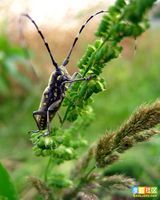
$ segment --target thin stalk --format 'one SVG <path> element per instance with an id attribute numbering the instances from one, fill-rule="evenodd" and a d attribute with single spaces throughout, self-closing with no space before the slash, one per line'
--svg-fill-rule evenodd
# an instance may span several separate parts
<path id="1" fill-rule="evenodd" d="M 48 179 L 48 175 L 49 169 L 51 165 L 51 156 L 50 156 L 45 170 L 44 175 L 44 180 L 46 183 Z"/>

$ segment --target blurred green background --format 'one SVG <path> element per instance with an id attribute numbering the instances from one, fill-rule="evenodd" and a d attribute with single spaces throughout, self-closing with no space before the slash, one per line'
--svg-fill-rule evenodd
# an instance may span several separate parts
<path id="1" fill-rule="evenodd" d="M 36 192 L 31 186 L 27 179 L 28 176 L 34 176 L 43 177 L 43 172 L 47 163 L 45 158 L 38 158 L 33 154 L 32 147 L 28 131 L 36 129 L 35 123 L 32 117 L 32 112 L 38 108 L 41 95 L 44 88 L 47 84 L 48 78 L 52 68 L 49 57 L 37 33 L 33 26 L 24 20 L 22 24 L 26 42 L 30 49 L 27 55 L 20 40 L 18 26 L 14 27 L 15 22 L 19 16 L 17 15 L 12 23 L 6 19 L 1 21 L 0 44 L 0 161 L 8 170 L 16 186 L 19 196 L 25 200 L 33 198 Z M 103 77 L 106 81 L 106 91 L 100 94 L 94 96 L 94 101 L 93 106 L 95 115 L 95 119 L 90 127 L 88 127 L 84 134 L 90 143 L 94 142 L 107 130 L 114 130 L 120 126 L 122 122 L 130 116 L 130 115 L 139 105 L 152 102 L 160 97 L 160 80 L 159 76 L 160 72 L 160 30 L 158 18 L 159 17 L 156 11 L 156 19 L 151 19 L 151 28 L 139 38 L 135 41 L 134 39 L 125 39 L 122 43 L 124 50 L 119 58 L 109 63 L 103 72 Z M 122 156 L 120 161 L 106 169 L 106 174 L 122 173 L 134 178 L 140 185 L 155 186 L 160 187 L 160 137 L 156 136 L 151 140 L 143 144 L 136 145 L 134 148 L 128 151 Z M 60 27 L 42 26 L 41 27 L 58 61 L 62 61 L 66 54 L 72 42 L 79 27 L 87 16 L 94 11 L 99 9 L 99 5 L 88 11 L 81 12 L 77 18 L 78 22 L 77 26 L 64 30 Z M 76 63 L 85 50 L 86 46 L 94 40 L 94 33 L 97 27 L 98 21 L 101 17 L 96 21 L 91 23 L 86 29 L 74 51 L 68 70 L 72 73 L 77 70 Z M 69 161 L 66 165 L 70 165 Z M 15 28 L 13 32 L 12 28 Z"/>

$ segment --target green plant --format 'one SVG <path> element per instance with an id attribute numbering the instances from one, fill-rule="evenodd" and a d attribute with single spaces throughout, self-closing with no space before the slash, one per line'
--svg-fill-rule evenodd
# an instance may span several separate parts
<path id="1" fill-rule="evenodd" d="M 87 145 L 87 141 L 84 140 L 83 133 L 88 125 L 92 122 L 93 114 L 91 105 L 93 96 L 93 94 L 101 92 L 105 89 L 105 84 L 103 78 L 99 77 L 103 69 L 107 63 L 113 59 L 118 57 L 122 50 L 122 48 L 119 43 L 124 37 L 133 37 L 135 38 L 142 34 L 149 26 L 147 18 L 145 16 L 146 11 L 152 6 L 155 1 L 135 0 L 131 0 L 128 4 L 123 0 L 117 0 L 116 4 L 109 9 L 108 13 L 104 16 L 96 34 L 100 38 L 87 48 L 86 52 L 78 64 L 79 69 L 82 76 L 93 74 L 95 74 L 95 78 L 89 82 L 77 83 L 73 84 L 67 93 L 63 103 L 63 108 L 66 109 L 63 118 L 63 126 L 54 126 L 51 135 L 46 137 L 43 136 L 44 131 L 32 135 L 31 137 L 34 147 L 33 146 L 34 151 L 37 156 L 49 156 L 49 161 L 45 173 L 44 181 L 35 178 L 30 179 L 41 195 L 42 195 L 47 199 L 68 199 L 77 198 L 84 199 L 85 195 L 89 199 L 95 199 L 109 193 L 110 184 L 114 189 L 128 188 L 135 184 L 134 180 L 121 175 L 117 176 L 106 177 L 103 175 L 103 171 L 97 170 L 96 172 L 96 167 L 100 167 L 103 168 L 118 160 L 121 153 L 130 148 L 137 143 L 148 139 L 159 132 L 151 129 L 160 123 L 160 105 L 159 101 L 152 105 L 141 108 L 131 117 L 129 121 L 122 126 L 119 130 L 112 133 L 108 133 L 102 137 L 98 143 L 89 148 L 88 153 L 82 158 L 80 160 L 73 171 L 71 171 L 71 176 L 60 173 L 57 169 L 58 166 L 68 160 L 75 160 L 78 156 L 77 152 L 79 148 Z"/>

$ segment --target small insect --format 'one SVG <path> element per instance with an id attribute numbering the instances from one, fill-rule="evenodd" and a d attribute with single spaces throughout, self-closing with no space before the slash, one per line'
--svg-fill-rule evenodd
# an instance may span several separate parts
<path id="1" fill-rule="evenodd" d="M 48 135 L 51 131 L 50 123 L 58 111 L 64 98 L 67 89 L 66 85 L 67 83 L 71 84 L 74 82 L 88 80 L 92 79 L 95 75 L 92 75 L 88 77 L 79 78 L 75 79 L 78 73 L 75 73 L 71 76 L 66 69 L 66 66 L 69 62 L 70 57 L 75 45 L 78 40 L 79 36 L 86 25 L 93 17 L 99 14 L 106 12 L 108 12 L 104 10 L 102 10 L 98 12 L 89 17 L 86 21 L 81 27 L 77 35 L 74 40 L 72 45 L 67 55 L 62 64 L 63 65 L 58 65 L 53 56 L 49 47 L 49 45 L 45 39 L 41 31 L 33 19 L 27 14 L 22 14 L 22 16 L 27 17 L 33 24 L 37 30 L 41 38 L 42 39 L 49 54 L 53 65 L 54 65 L 55 69 L 51 74 L 49 80 L 48 85 L 45 89 L 42 95 L 40 104 L 38 110 L 33 112 L 33 117 L 37 125 L 38 130 L 32 132 L 36 132 L 47 129 L 47 131 L 44 135 Z"/>

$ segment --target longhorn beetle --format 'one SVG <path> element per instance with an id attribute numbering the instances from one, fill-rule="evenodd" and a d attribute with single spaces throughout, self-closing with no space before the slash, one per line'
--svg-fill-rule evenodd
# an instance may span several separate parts
<path id="1" fill-rule="evenodd" d="M 53 56 L 49 47 L 49 45 L 45 39 L 41 31 L 34 20 L 27 14 L 22 14 L 22 16 L 27 17 L 33 24 L 37 30 L 41 38 L 42 39 L 49 54 L 53 65 L 54 65 L 55 69 L 51 74 L 49 80 L 48 85 L 45 89 L 42 95 L 40 104 L 38 110 L 33 112 L 33 117 L 37 125 L 38 129 L 37 131 L 32 132 L 36 132 L 47 129 L 47 133 L 45 133 L 45 135 L 49 134 L 51 131 L 50 127 L 50 123 L 53 118 L 59 109 L 64 98 L 66 89 L 66 84 L 68 83 L 72 83 L 78 81 L 88 80 L 92 79 L 95 75 L 92 75 L 88 77 L 80 78 L 76 79 L 76 75 L 77 73 L 70 76 L 68 72 L 65 67 L 69 62 L 70 57 L 75 45 L 78 40 L 79 36 L 86 25 L 93 17 L 99 14 L 106 12 L 108 12 L 104 10 L 102 10 L 90 16 L 81 27 L 76 37 L 75 38 L 66 58 L 64 59 L 63 64 L 59 66 L 53 57 Z"/>

